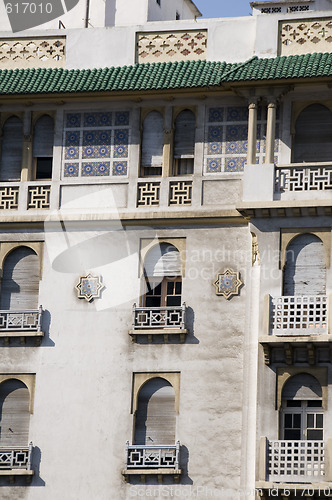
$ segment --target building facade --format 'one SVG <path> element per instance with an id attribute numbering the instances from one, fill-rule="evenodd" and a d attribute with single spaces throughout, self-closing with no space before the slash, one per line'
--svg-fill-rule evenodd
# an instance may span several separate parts
<path id="1" fill-rule="evenodd" d="M 191 0 L 108 1 L 99 5 L 97 0 L 78 4 L 65 14 L 38 27 L 12 33 L 5 11 L 0 11 L 0 257 L 1 277 L 0 300 L 0 498 L 64 500 L 175 496 L 181 498 L 329 498 L 332 494 L 331 364 L 330 315 L 331 264 L 332 114 L 331 85 L 332 2 L 325 0 L 253 1 L 251 17 L 203 19 Z"/>

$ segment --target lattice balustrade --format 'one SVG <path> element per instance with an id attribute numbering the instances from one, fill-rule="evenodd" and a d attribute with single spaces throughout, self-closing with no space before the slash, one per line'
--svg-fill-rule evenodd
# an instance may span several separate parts
<path id="1" fill-rule="evenodd" d="M 48 67 L 65 67 L 65 57 L 66 41 L 65 37 L 48 37 L 46 38 L 18 38 L 20 39 L 4 38 L 0 39 L 0 69 L 7 68 Z"/>
<path id="2" fill-rule="evenodd" d="M 26 447 L 0 447 L 0 469 L 22 469 L 31 470 L 31 465 L 32 443 Z"/>
<path id="3" fill-rule="evenodd" d="M 327 296 L 284 296 L 280 297 L 275 297 L 271 298 L 271 304 L 270 317 L 272 333 L 279 336 L 286 335 L 303 335 L 322 334 L 327 333 L 328 309 L 328 301 Z"/>
<path id="4" fill-rule="evenodd" d="M 317 167 L 315 166 L 294 166 L 290 167 L 276 167 L 275 172 L 275 192 L 293 192 L 316 191 L 324 191 L 332 189 L 332 166 Z"/>
<path id="5" fill-rule="evenodd" d="M 278 441 L 268 441 L 268 466 L 267 464 L 268 481 L 284 482 L 309 483 L 323 481 L 325 474 L 324 451 L 324 445 L 323 441 L 294 441 L 278 440 Z"/>
<path id="6" fill-rule="evenodd" d="M 134 303 L 133 312 L 133 330 L 169 328 L 174 328 L 185 329 L 185 319 L 186 305 L 175 307 L 138 307 Z"/>
<path id="7" fill-rule="evenodd" d="M 51 186 L 31 186 L 28 190 L 28 209 L 50 209 L 50 198 Z"/>
<path id="8" fill-rule="evenodd" d="M 0 332 L 19 331 L 41 331 L 41 323 L 42 309 L 40 306 L 39 310 L 29 311 L 0 311 Z"/>
<path id="9" fill-rule="evenodd" d="M 14 210 L 18 208 L 18 203 L 19 187 L 11 187 L 7 186 L 9 187 L 0 187 L 0 209 L 10 210 Z"/>
<path id="10" fill-rule="evenodd" d="M 191 205 L 192 201 L 192 181 L 178 181 L 176 182 L 170 182 L 169 189 L 170 189 L 169 194 L 169 205 Z"/>
<path id="11" fill-rule="evenodd" d="M 138 63 L 147 62 L 160 62 L 206 59 L 207 37 L 207 30 L 200 31 L 196 30 L 194 31 L 155 32 L 137 34 L 137 54 L 136 59 Z"/>
<path id="12" fill-rule="evenodd" d="M 179 469 L 179 459 L 180 443 L 177 441 L 176 445 L 168 446 L 156 446 L 130 445 L 127 441 L 126 452 L 126 469 L 157 468 Z"/>
<path id="13" fill-rule="evenodd" d="M 322 19 L 300 20 L 289 20 L 285 21 L 280 24 L 280 55 L 289 55 L 309 53 L 320 52 L 330 52 L 332 44 L 332 18 L 326 18 Z"/>
<path id="14" fill-rule="evenodd" d="M 143 206 L 159 206 L 160 200 L 160 182 L 145 182 L 143 183 L 138 183 L 138 192 L 137 205 L 138 207 Z"/>

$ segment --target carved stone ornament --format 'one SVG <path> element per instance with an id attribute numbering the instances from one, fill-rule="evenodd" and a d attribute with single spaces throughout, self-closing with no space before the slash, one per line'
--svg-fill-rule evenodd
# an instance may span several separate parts
<path id="1" fill-rule="evenodd" d="M 90 302 L 93 298 L 100 298 L 100 294 L 104 286 L 101 281 L 101 276 L 93 276 L 90 272 L 85 276 L 80 276 L 78 284 L 74 286 L 78 292 L 78 298 L 83 298 Z"/>
<path id="2" fill-rule="evenodd" d="M 217 273 L 217 280 L 213 284 L 216 289 L 216 295 L 223 295 L 226 299 L 230 299 L 234 295 L 239 295 L 239 290 L 243 283 L 240 279 L 239 272 L 235 272 L 228 268 L 222 273 Z"/>

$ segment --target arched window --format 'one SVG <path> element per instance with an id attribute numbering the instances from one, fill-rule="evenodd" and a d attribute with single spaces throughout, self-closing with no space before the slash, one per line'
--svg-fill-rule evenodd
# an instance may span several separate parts
<path id="1" fill-rule="evenodd" d="M 139 392 L 135 422 L 135 436 L 134 440 L 135 444 L 146 445 L 170 445 L 175 443 L 175 424 L 176 420 L 175 401 L 175 395 L 173 387 L 169 382 L 162 378 L 156 377 L 145 383 Z"/>
<path id="2" fill-rule="evenodd" d="M 173 155 L 174 159 L 173 172 L 174 175 L 179 175 L 192 174 L 194 167 L 195 132 L 195 114 L 190 110 L 187 109 L 180 112 L 175 119 L 174 142 L 174 151 Z"/>
<path id="3" fill-rule="evenodd" d="M 287 247 L 286 256 L 286 262 L 284 272 L 283 295 L 289 296 L 300 295 L 325 295 L 326 291 L 326 273 L 325 258 L 323 242 L 316 236 L 312 234 L 301 234 L 293 239 Z"/>
<path id="4" fill-rule="evenodd" d="M 12 116 L 6 120 L 3 126 L 3 134 L 1 148 L 0 175 L 0 181 L 19 181 L 21 178 L 22 156 L 23 150 L 23 125 L 21 120 L 17 116 Z"/>
<path id="5" fill-rule="evenodd" d="M 331 161 L 332 157 L 332 112 L 326 107 L 320 104 L 312 104 L 304 109 L 300 114 L 297 119 L 295 127 L 294 150 L 293 155 L 293 162 L 297 163 L 304 162 L 318 162 Z"/>
<path id="6" fill-rule="evenodd" d="M 148 307 L 181 306 L 182 281 L 181 274 L 181 265 L 180 254 L 178 250 L 174 245 L 167 243 L 162 243 L 153 247 L 148 253 L 145 259 L 144 270 L 145 288 L 143 298 L 143 306 Z"/>
<path id="7" fill-rule="evenodd" d="M 316 378 L 306 373 L 302 373 L 289 378 L 282 391 L 281 428 L 281 439 L 290 440 L 323 440 L 323 421 L 322 398 L 322 389 L 320 384 Z"/>
<path id="8" fill-rule="evenodd" d="M 52 175 L 53 150 L 54 136 L 54 120 L 48 115 L 43 115 L 35 123 L 33 139 L 33 155 L 35 163 L 35 179 L 51 179 Z"/>
<path id="9" fill-rule="evenodd" d="M 39 258 L 33 250 L 27 247 L 23 246 L 15 249 L 7 256 L 4 262 L 1 286 L 0 305 L 1 310 L 34 310 L 38 308 L 39 280 Z"/>
<path id="10" fill-rule="evenodd" d="M 151 111 L 145 118 L 143 122 L 142 142 L 141 161 L 141 175 L 145 176 L 162 175 L 163 155 L 164 129 L 162 114 L 157 111 Z"/>
<path id="11" fill-rule="evenodd" d="M 18 379 L 8 379 L 0 384 L 0 445 L 9 447 L 14 446 L 25 446 L 28 444 L 29 434 L 29 425 L 30 413 L 29 408 L 30 400 L 29 391 L 26 385 Z"/>

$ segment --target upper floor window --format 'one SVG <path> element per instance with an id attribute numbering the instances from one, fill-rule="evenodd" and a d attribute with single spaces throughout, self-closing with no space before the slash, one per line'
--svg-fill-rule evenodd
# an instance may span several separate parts
<path id="1" fill-rule="evenodd" d="M 0 166 L 0 181 L 19 181 L 21 178 L 22 158 L 23 150 L 23 125 L 21 119 L 16 116 L 10 116 L 5 122 L 2 129 L 1 157 Z"/>
<path id="2" fill-rule="evenodd" d="M 322 398 L 322 389 L 320 384 L 316 378 L 309 374 L 301 373 L 290 378 L 286 383 L 283 389 L 282 394 L 281 423 L 281 439 L 290 440 L 323 440 L 323 421 Z"/>
<path id="3" fill-rule="evenodd" d="M 17 311 L 34 310 L 38 308 L 39 282 L 39 257 L 32 249 L 25 246 L 21 246 L 10 252 L 4 261 L 3 268 L 3 273 L 1 283 L 0 306 L 0 310 L 10 310 Z"/>
<path id="4" fill-rule="evenodd" d="M 29 436 L 29 428 L 30 412 L 29 408 L 30 404 L 30 396 L 28 387 L 21 381 L 13 378 L 14 379 L 8 379 L 0 384 L 0 442 L 1 446 L 9 447 L 18 446 L 25 446 L 28 444 Z"/>
<path id="5" fill-rule="evenodd" d="M 52 176 L 53 150 L 54 132 L 54 120 L 48 115 L 42 115 L 36 122 L 34 127 L 33 142 L 34 174 L 34 179 L 50 179 Z"/>
<path id="6" fill-rule="evenodd" d="M 146 256 L 144 267 L 144 284 L 143 305 L 146 307 L 168 307 L 181 306 L 182 281 L 181 272 L 181 265 L 180 254 L 178 250 L 175 246 L 168 243 L 162 243 L 153 247 Z"/>
<path id="7" fill-rule="evenodd" d="M 194 169 L 194 160 L 195 138 L 195 115 L 191 110 L 187 109 L 180 112 L 175 119 L 174 138 L 174 149 L 173 156 L 174 160 L 173 167 L 173 175 L 181 175 L 192 174 Z"/>
<path id="8" fill-rule="evenodd" d="M 173 386 L 166 380 L 159 377 L 155 377 L 146 382 L 142 387 L 138 393 L 136 417 L 135 420 L 135 436 L 134 440 L 135 444 L 144 445 L 169 445 L 175 443 L 175 425 L 176 421 L 175 398 L 175 394 Z"/>
<path id="9" fill-rule="evenodd" d="M 289 244 L 286 251 L 286 262 L 284 272 L 283 295 L 289 296 L 300 295 L 325 295 L 326 291 L 326 271 L 324 247 L 322 240 L 313 234 L 307 233 L 296 236 Z"/>
<path id="10" fill-rule="evenodd" d="M 142 139 L 141 164 L 141 175 L 145 176 L 162 175 L 163 155 L 164 131 L 163 121 L 163 117 L 159 111 L 151 111 L 145 118 L 143 122 Z"/>
<path id="11" fill-rule="evenodd" d="M 321 104 L 312 104 L 304 109 L 299 115 L 295 124 L 295 132 L 293 154 L 293 162 L 297 163 L 304 162 L 318 162 L 331 161 L 332 157 L 332 112 L 325 106 Z"/>

